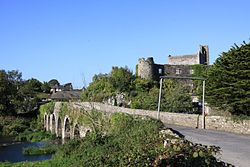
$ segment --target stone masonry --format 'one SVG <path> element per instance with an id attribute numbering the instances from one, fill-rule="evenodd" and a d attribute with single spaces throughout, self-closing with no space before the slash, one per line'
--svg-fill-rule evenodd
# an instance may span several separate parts
<path id="1" fill-rule="evenodd" d="M 168 55 L 168 64 L 155 64 L 153 59 L 154 58 L 150 57 L 146 59 L 144 58 L 140 58 L 138 62 L 137 69 L 137 76 L 145 79 L 152 80 L 159 80 L 159 77 L 163 75 L 185 76 L 191 76 L 192 74 L 192 67 L 190 66 L 197 64 L 202 64 L 209 65 L 209 49 L 207 45 L 200 45 L 200 47 L 197 53 L 195 54 L 176 56 Z"/>
<path id="2" fill-rule="evenodd" d="M 229 118 L 220 116 L 206 116 L 205 120 L 206 124 L 206 129 L 210 129 L 228 132 L 241 134 L 245 134 L 250 135 L 250 120 L 246 120 L 242 122 L 235 122 Z M 160 115 L 160 119 L 163 123 L 172 124 L 196 128 L 201 128 L 202 126 L 202 120 L 201 115 L 193 114 L 170 113 L 168 113 L 170 112 L 161 112 Z M 78 104 L 84 108 L 89 109 L 93 108 L 100 111 L 108 112 L 112 113 L 117 112 L 121 112 L 134 115 L 148 116 L 154 118 L 158 117 L 157 116 L 157 112 L 155 111 L 144 110 L 138 109 L 132 109 L 107 105 L 100 103 L 95 103 L 82 102 L 82 103 Z"/>

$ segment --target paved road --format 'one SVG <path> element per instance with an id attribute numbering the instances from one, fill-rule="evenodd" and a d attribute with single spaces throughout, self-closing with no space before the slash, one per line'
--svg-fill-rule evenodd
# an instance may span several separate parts
<path id="1" fill-rule="evenodd" d="M 237 167 L 250 167 L 250 136 L 235 134 L 218 131 L 211 130 L 195 129 L 193 128 L 166 124 L 166 127 L 168 127 L 178 131 L 179 132 L 184 135 L 187 140 L 197 143 L 200 143 L 206 145 L 215 145 L 221 147 L 222 151 L 221 160 L 228 163 L 235 165 Z"/>

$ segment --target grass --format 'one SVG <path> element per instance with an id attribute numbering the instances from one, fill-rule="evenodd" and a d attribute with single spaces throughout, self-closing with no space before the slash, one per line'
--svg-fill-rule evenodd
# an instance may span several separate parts
<path id="1" fill-rule="evenodd" d="M 56 137 L 55 135 L 50 133 L 51 132 L 39 131 L 33 131 L 27 130 L 22 133 L 21 133 L 17 136 L 16 136 L 15 140 L 20 141 L 28 141 L 33 142 L 48 141 L 55 139 Z"/>
<path id="2" fill-rule="evenodd" d="M 169 143 L 165 148 L 163 145 L 164 138 L 172 138 L 167 135 L 164 137 L 160 136 L 159 132 L 162 128 L 163 124 L 157 120 L 146 117 L 136 117 L 121 113 L 113 113 L 109 120 L 109 129 L 105 132 L 98 131 L 89 133 L 84 139 L 77 139 L 71 140 L 56 150 L 55 154 L 51 160 L 41 161 L 35 162 L 5 163 L 0 164 L 1 165 L 17 167 L 21 166 L 44 167 L 55 166 L 66 167 L 70 166 L 83 167 L 94 167 L 98 166 L 109 167 L 143 166 L 154 166 L 158 167 L 169 166 L 222 166 L 213 155 L 219 152 L 219 147 L 208 147 L 200 145 L 195 145 L 182 139 L 176 140 L 176 143 Z M 49 150 L 36 149 L 32 148 L 30 150 L 26 150 L 27 154 L 37 154 L 41 152 L 45 152 Z"/>
<path id="3" fill-rule="evenodd" d="M 56 145 L 48 144 L 42 147 L 30 147 L 23 149 L 23 154 L 26 155 L 39 155 L 50 154 L 54 154 L 59 147 L 60 149 L 60 146 Z"/>

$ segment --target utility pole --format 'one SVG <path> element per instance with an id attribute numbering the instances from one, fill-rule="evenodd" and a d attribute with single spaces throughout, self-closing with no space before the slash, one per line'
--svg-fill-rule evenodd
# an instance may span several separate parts
<path id="1" fill-rule="evenodd" d="M 160 109 L 161 101 L 162 87 L 163 78 L 161 78 L 160 81 L 160 88 L 159 92 L 158 105 L 157 118 L 159 121 L 160 117 Z"/>
<path id="2" fill-rule="evenodd" d="M 205 80 L 203 80 L 203 89 L 202 102 L 202 128 L 205 129 Z"/>

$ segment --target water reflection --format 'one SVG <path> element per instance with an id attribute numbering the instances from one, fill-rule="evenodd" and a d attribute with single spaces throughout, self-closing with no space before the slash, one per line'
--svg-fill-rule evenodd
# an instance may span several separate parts
<path id="1" fill-rule="evenodd" d="M 27 142 L 13 142 L 13 140 L 9 138 L 9 139 L 4 138 L 0 138 L 0 162 L 8 161 L 11 162 L 30 161 L 35 161 L 51 159 L 52 155 L 51 154 L 45 155 L 37 155 L 27 156 L 22 154 L 22 152 L 23 148 L 30 147 L 40 147 L 46 144 L 45 142 L 33 142 L 35 143 Z"/>

